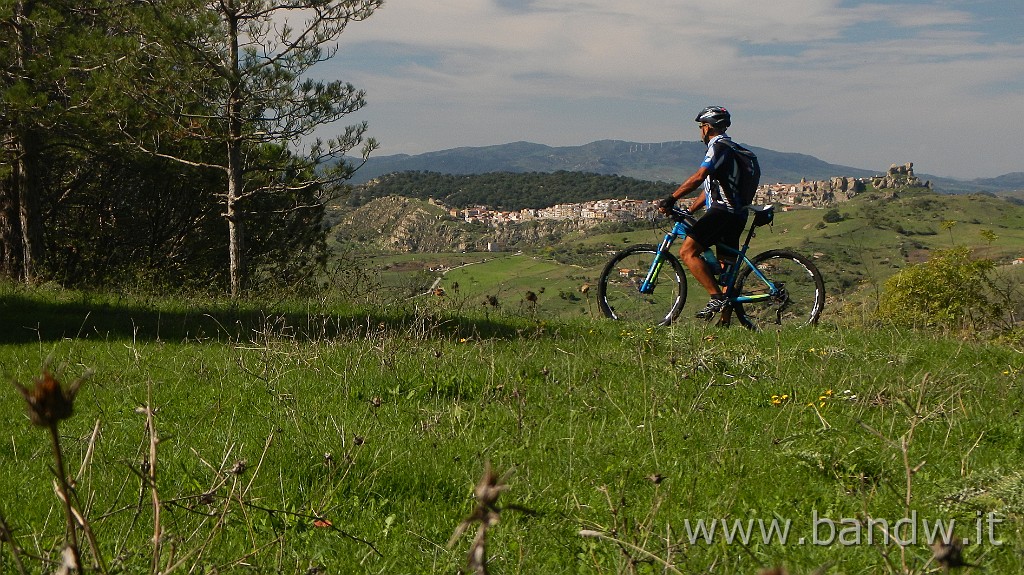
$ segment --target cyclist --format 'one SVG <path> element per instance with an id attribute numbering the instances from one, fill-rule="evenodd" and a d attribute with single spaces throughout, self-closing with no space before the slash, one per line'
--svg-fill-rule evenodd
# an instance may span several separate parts
<path id="1" fill-rule="evenodd" d="M 680 248 L 680 258 L 695 278 L 709 293 L 710 299 L 706 307 L 697 313 L 696 318 L 711 319 L 726 307 L 726 298 L 701 254 L 710 246 L 721 242 L 737 249 L 747 218 L 746 203 L 737 189 L 740 166 L 725 131 L 731 126 L 731 114 L 722 106 L 710 106 L 703 109 L 696 117 L 702 136 L 702 141 L 708 147 L 706 156 L 697 171 L 679 186 L 671 195 L 657 203 L 661 212 L 666 214 L 677 200 L 700 188 L 700 192 L 691 204 L 689 211 L 696 211 L 703 206 L 706 211 L 696 222 Z M 731 255 L 718 254 L 722 261 L 734 259 Z"/>

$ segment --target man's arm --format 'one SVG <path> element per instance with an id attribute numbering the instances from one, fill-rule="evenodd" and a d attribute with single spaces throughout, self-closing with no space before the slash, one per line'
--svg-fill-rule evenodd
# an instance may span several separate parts
<path id="1" fill-rule="evenodd" d="M 711 172 L 710 168 L 702 166 L 673 192 L 672 196 L 677 199 L 684 197 L 689 193 L 697 189 Z"/>
<path id="2" fill-rule="evenodd" d="M 702 191 L 698 196 L 696 196 L 689 209 L 690 212 L 695 212 L 705 205 L 706 197 L 706 191 Z"/>
<path id="3" fill-rule="evenodd" d="M 660 211 L 667 213 L 668 209 L 674 201 L 680 199 L 701 186 L 705 178 L 711 173 L 711 169 L 702 165 L 698 170 L 685 181 L 674 191 L 670 197 L 662 201 L 664 205 L 660 206 Z M 698 209 L 704 202 L 704 195 L 702 191 L 693 204 L 691 211 Z"/>

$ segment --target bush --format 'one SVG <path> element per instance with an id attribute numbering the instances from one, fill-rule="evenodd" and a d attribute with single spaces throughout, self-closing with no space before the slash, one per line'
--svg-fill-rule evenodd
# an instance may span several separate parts
<path id="1" fill-rule="evenodd" d="M 993 261 L 985 259 L 972 259 L 970 249 L 963 247 L 938 252 L 931 260 L 906 268 L 888 279 L 884 285 L 878 312 L 881 317 L 896 324 L 915 327 L 948 328 L 952 329 L 967 328 L 983 329 L 993 327 L 1001 314 L 1001 308 L 989 287 L 988 274 L 994 267 Z"/>
<path id="2" fill-rule="evenodd" d="M 843 221 L 844 219 L 843 215 L 837 209 L 833 208 L 827 211 L 823 216 L 823 221 L 826 223 L 837 223 Z"/>

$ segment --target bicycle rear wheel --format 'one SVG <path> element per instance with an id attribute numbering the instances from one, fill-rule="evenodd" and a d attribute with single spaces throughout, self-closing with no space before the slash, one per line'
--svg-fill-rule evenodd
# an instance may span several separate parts
<path id="1" fill-rule="evenodd" d="M 676 257 L 668 253 L 662 254 L 662 265 L 651 293 L 641 293 L 640 288 L 658 251 L 658 247 L 653 245 L 635 245 L 620 251 L 604 266 L 598 285 L 598 304 L 604 315 L 612 319 L 642 322 L 648 324 L 667 325 L 677 318 L 685 302 L 686 294 L 686 281 L 682 265 Z"/>
<path id="2" fill-rule="evenodd" d="M 751 261 L 755 268 L 774 285 L 774 290 L 748 265 L 744 265 L 737 277 L 735 291 L 738 297 L 764 298 L 758 301 L 739 303 L 734 306 L 747 327 L 760 328 L 785 325 L 800 326 L 817 324 L 823 308 L 825 298 L 823 277 L 812 262 L 802 255 L 786 250 L 769 250 L 754 257 Z"/>

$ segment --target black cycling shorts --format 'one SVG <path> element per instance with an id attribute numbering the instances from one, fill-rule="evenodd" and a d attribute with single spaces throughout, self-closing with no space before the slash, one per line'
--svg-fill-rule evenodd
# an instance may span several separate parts
<path id="1" fill-rule="evenodd" d="M 745 228 L 749 210 L 741 209 L 736 214 L 723 210 L 712 209 L 699 218 L 688 235 L 702 247 L 707 248 L 719 243 L 738 249 L 741 235 Z M 719 259 L 724 255 L 719 253 Z M 731 257 L 727 260 L 735 259 Z"/>

